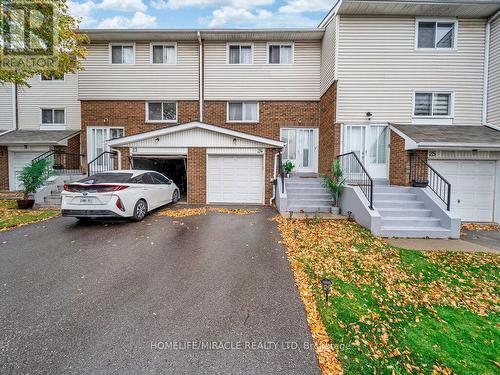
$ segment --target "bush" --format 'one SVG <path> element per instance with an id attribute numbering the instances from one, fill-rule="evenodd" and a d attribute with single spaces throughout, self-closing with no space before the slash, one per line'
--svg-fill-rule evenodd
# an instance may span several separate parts
<path id="1" fill-rule="evenodd" d="M 331 171 L 331 175 L 322 175 L 323 181 L 323 186 L 329 191 L 332 196 L 333 200 L 333 206 L 338 208 L 338 200 L 344 188 L 346 179 L 343 176 L 343 172 L 340 161 L 336 159 L 332 162 Z"/>
<path id="2" fill-rule="evenodd" d="M 286 173 L 290 173 L 295 167 L 295 165 L 289 160 L 288 160 L 284 163 L 283 164 L 283 169 L 284 169 Z"/>
<path id="3" fill-rule="evenodd" d="M 38 188 L 42 186 L 46 179 L 48 171 L 50 164 L 49 160 L 43 159 L 27 165 L 23 168 L 18 178 L 22 182 L 24 189 L 24 198 L 26 201 L 29 197 L 29 194 L 35 193 Z"/>

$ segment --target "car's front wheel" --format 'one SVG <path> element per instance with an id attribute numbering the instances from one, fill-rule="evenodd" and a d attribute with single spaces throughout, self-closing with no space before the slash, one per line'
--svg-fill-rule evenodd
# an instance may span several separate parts
<path id="1" fill-rule="evenodd" d="M 176 188 L 176 190 L 174 190 L 172 198 L 172 203 L 176 204 L 179 200 L 179 192 Z"/>
<path id="2" fill-rule="evenodd" d="M 141 199 L 136 204 L 134 208 L 133 218 L 135 221 L 139 221 L 143 220 L 147 213 L 147 204 L 145 200 Z"/>

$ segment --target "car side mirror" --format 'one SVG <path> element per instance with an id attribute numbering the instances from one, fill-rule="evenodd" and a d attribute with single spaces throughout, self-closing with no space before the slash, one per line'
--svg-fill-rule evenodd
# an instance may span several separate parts
<path id="1" fill-rule="evenodd" d="M 172 183 L 172 180 L 168 180 L 167 183 L 169 185 L 173 184 Z"/>

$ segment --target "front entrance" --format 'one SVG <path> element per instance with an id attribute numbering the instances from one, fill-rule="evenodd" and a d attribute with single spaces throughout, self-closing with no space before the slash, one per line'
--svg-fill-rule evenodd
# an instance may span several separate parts
<path id="1" fill-rule="evenodd" d="M 287 143 L 283 150 L 283 161 L 289 160 L 295 165 L 294 172 L 317 172 L 318 136 L 318 130 L 313 128 L 281 128 L 281 141 Z"/>
<path id="2" fill-rule="evenodd" d="M 372 178 L 379 179 L 387 179 L 388 175 L 388 147 L 389 133 L 387 125 L 345 125 L 343 131 L 343 153 L 354 152 L 359 158 Z"/>
<path id="3" fill-rule="evenodd" d="M 124 133 L 123 128 L 113 127 L 89 127 L 87 130 L 87 135 L 88 143 L 87 147 L 88 151 L 88 158 L 87 162 L 91 162 L 100 156 L 103 152 L 110 151 L 110 147 L 106 144 L 109 140 L 123 137 Z M 109 154 L 107 157 L 96 160 L 97 165 L 95 167 L 96 170 L 101 170 L 105 166 L 108 170 L 113 168 L 113 164 Z"/>

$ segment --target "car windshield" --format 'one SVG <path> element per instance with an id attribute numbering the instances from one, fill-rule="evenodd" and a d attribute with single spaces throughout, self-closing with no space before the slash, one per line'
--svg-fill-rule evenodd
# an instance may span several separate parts
<path id="1" fill-rule="evenodd" d="M 111 183 L 130 183 L 133 173 L 97 173 L 97 174 L 90 176 L 78 181 L 78 183 L 88 184 Z"/>

